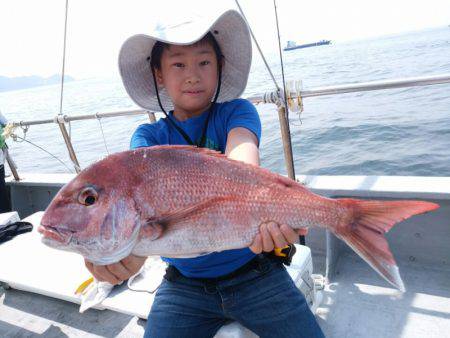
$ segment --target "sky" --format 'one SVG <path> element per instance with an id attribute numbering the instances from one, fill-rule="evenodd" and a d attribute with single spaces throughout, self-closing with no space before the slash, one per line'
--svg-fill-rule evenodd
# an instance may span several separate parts
<path id="1" fill-rule="evenodd" d="M 210 0 L 115 0 L 69 0 L 66 57 L 66 74 L 79 78 L 117 76 L 117 56 L 121 45 L 126 38 L 134 34 L 147 33 L 159 22 L 175 21 L 195 13 L 210 13 L 236 7 L 235 0 L 214 1 Z M 282 46 L 289 40 L 305 43 L 325 39 L 329 39 L 336 43 L 450 25 L 450 0 L 316 0 L 312 1 L 294 0 L 276 0 L 277 5 Z M 47 77 L 61 72 L 64 30 L 65 0 L 0 0 L 0 75 L 9 77 L 35 75 Z M 265 54 L 277 52 L 278 45 L 273 0 L 238 0 Z"/>

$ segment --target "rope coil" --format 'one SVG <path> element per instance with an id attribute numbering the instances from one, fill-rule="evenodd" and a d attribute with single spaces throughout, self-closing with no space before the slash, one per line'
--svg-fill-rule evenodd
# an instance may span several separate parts
<path id="1" fill-rule="evenodd" d="M 20 124 L 9 123 L 8 122 L 4 128 L 1 136 L 3 137 L 5 141 L 9 138 L 16 142 L 21 142 L 25 140 L 26 134 L 29 129 L 29 125 L 22 125 L 22 121 L 18 123 Z M 22 130 L 23 134 L 23 138 L 18 136 L 14 131 L 20 127 Z M 21 139 L 22 141 L 18 141 L 18 139 Z"/>
<path id="2" fill-rule="evenodd" d="M 270 103 L 278 105 L 283 105 L 284 102 L 286 102 L 290 110 L 294 112 L 302 112 L 304 108 L 303 105 L 303 100 L 301 95 L 302 85 L 301 79 L 300 81 L 290 81 L 286 83 L 286 98 L 284 98 L 284 92 L 280 90 L 268 92 L 265 92 L 262 96 L 262 103 Z"/>
<path id="3" fill-rule="evenodd" d="M 3 129 L 2 136 L 5 140 L 11 137 L 14 141 L 15 140 L 14 137 L 15 136 L 14 131 L 17 127 L 13 124 L 11 123 L 7 123 L 5 127 Z"/>

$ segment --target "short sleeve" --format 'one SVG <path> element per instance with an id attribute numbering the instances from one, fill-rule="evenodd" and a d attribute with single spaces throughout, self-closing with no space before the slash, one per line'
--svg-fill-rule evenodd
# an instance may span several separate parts
<path id="1" fill-rule="evenodd" d="M 152 146 L 160 144 L 158 143 L 157 138 L 155 134 L 156 131 L 154 127 L 150 124 L 141 124 L 136 130 L 133 134 L 131 140 L 130 145 L 130 149 L 134 149 L 138 148 Z"/>
<path id="2" fill-rule="evenodd" d="M 227 134 L 233 129 L 237 127 L 242 127 L 247 129 L 254 133 L 258 140 L 258 143 L 260 143 L 261 135 L 261 123 L 258 112 L 252 103 L 247 100 L 243 99 L 237 99 L 233 101 L 233 107 L 231 107 L 231 110 L 227 116 L 226 130 Z"/>

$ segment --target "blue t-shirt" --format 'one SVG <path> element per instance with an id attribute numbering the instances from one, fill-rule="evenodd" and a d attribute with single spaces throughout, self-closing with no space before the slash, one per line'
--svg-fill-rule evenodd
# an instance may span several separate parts
<path id="1" fill-rule="evenodd" d="M 261 123 L 256 108 L 248 101 L 241 98 L 222 103 L 216 103 L 207 128 L 205 147 L 224 153 L 228 134 L 233 128 L 240 127 L 246 128 L 255 134 L 259 143 L 261 135 Z M 212 278 L 227 274 L 237 269 L 252 259 L 256 255 L 247 248 L 211 253 L 203 256 L 192 258 L 170 258 L 162 257 L 163 260 L 173 265 L 185 276 L 197 278 Z M 155 123 L 140 125 L 134 133 L 131 140 L 131 149 L 142 147 L 158 145 L 183 145 L 188 143 L 166 118 L 162 118 Z M 194 142 L 200 141 L 208 113 L 204 111 L 201 115 L 181 121 L 171 118 Z M 169 116 L 173 117 L 171 111 Z"/>

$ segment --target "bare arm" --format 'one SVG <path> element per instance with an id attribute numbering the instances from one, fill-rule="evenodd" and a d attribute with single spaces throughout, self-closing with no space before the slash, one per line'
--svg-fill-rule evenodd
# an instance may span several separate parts
<path id="1" fill-rule="evenodd" d="M 225 153 L 226 156 L 232 159 L 259 166 L 260 162 L 259 156 L 258 141 L 256 136 L 252 132 L 245 128 L 239 127 L 231 130 L 228 135 Z"/>
<path id="2" fill-rule="evenodd" d="M 260 161 L 257 137 L 252 132 L 245 128 L 238 127 L 231 130 L 228 135 L 225 153 L 229 158 L 245 162 L 250 164 L 259 165 Z M 273 222 L 260 224 L 260 232 L 256 237 L 250 248 L 254 253 L 269 252 L 276 248 L 281 248 L 289 244 L 295 243 L 298 239 L 298 233 L 294 230 L 285 224 L 281 225 Z M 299 234 L 306 234 L 306 230 L 300 230 Z"/>

